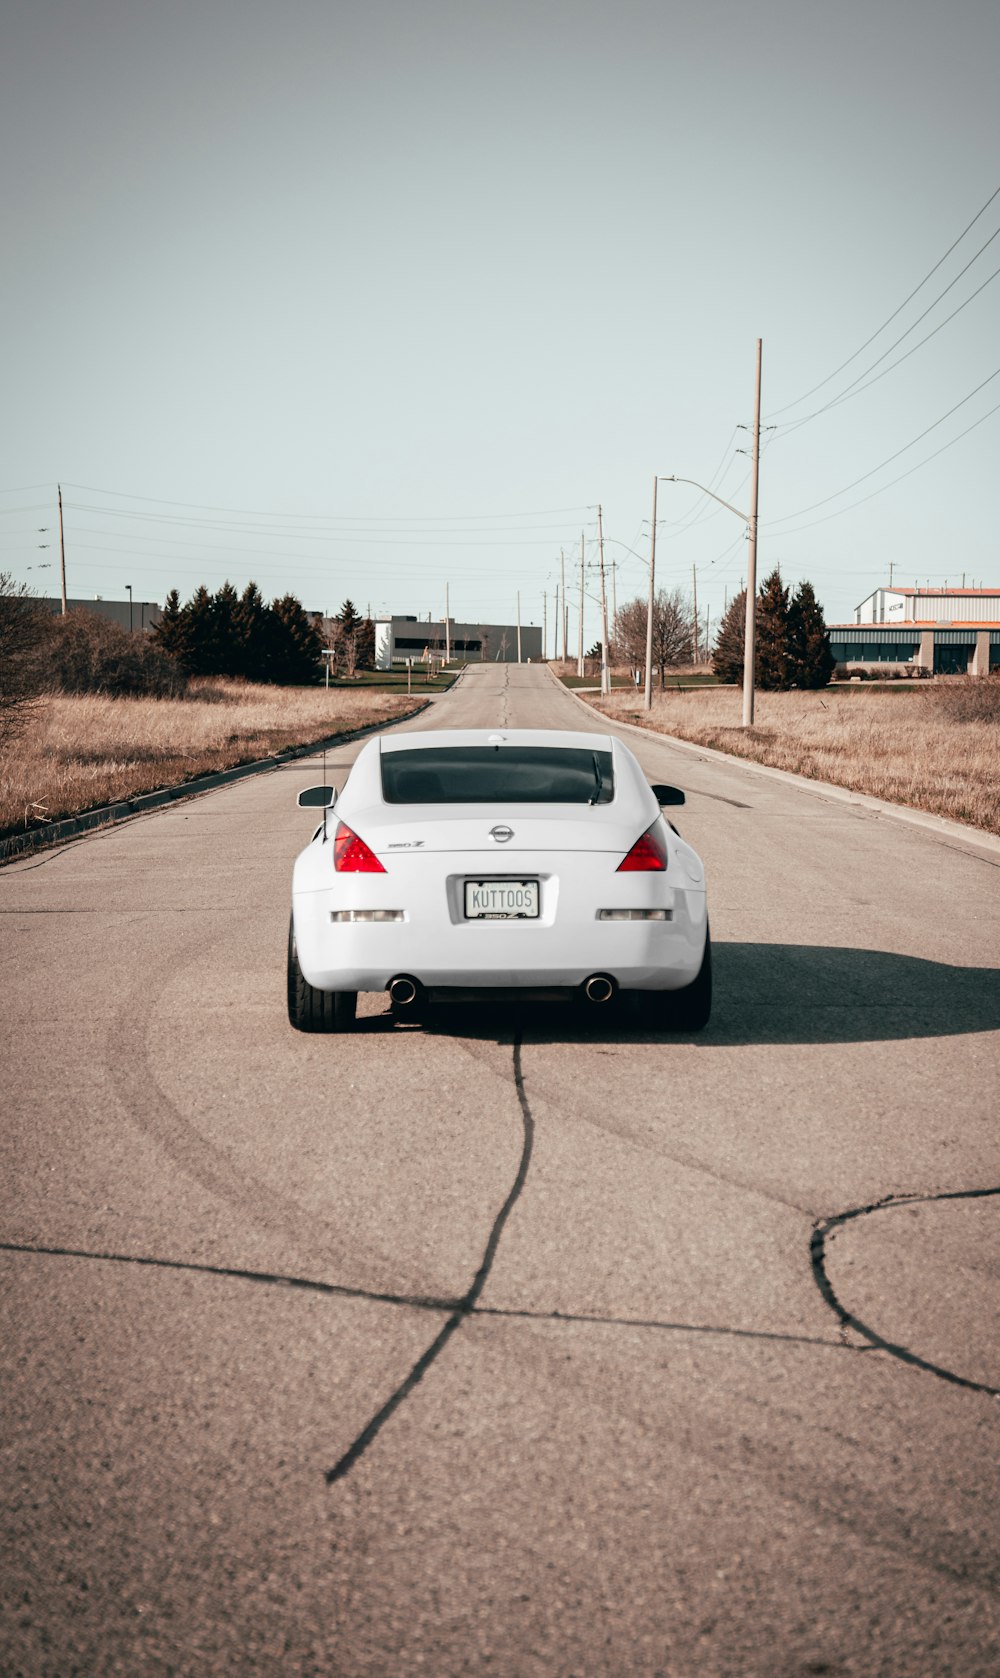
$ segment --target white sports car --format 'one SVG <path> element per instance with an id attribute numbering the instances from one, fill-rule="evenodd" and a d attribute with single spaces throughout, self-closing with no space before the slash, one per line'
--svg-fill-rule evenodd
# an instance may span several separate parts
<path id="1" fill-rule="evenodd" d="M 416 1016 L 434 999 L 525 995 L 607 1003 L 619 992 L 637 992 L 648 1016 L 667 1029 L 698 1030 L 708 1022 L 711 1005 L 711 957 L 703 864 L 660 813 L 660 805 L 683 804 L 685 795 L 674 787 L 650 787 L 635 757 L 619 739 L 607 734 L 524 729 L 412 732 L 372 739 L 361 751 L 339 796 L 332 787 L 310 787 L 299 794 L 299 805 L 324 809 L 323 822 L 295 862 L 288 956 L 288 1011 L 292 1025 L 303 1031 L 345 1031 L 354 1023 L 358 991 L 388 991 L 394 1013 Z"/>

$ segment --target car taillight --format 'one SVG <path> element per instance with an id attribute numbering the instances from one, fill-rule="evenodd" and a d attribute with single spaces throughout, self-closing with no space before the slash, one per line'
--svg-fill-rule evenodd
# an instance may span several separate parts
<path id="1" fill-rule="evenodd" d="M 386 870 L 367 844 L 341 821 L 337 828 L 334 840 L 334 867 L 336 872 L 385 872 Z"/>
<path id="2" fill-rule="evenodd" d="M 640 836 L 619 865 L 617 872 L 665 871 L 667 866 L 667 851 L 658 819 Z"/>

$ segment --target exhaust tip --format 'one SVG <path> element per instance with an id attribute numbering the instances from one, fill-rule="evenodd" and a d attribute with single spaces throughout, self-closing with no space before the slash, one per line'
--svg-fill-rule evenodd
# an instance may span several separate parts
<path id="1" fill-rule="evenodd" d="M 596 974 L 587 979 L 584 983 L 583 989 L 586 999 L 593 1003 L 600 1003 L 609 1001 L 614 996 L 616 987 L 613 979 L 604 974 Z"/>
<path id="2" fill-rule="evenodd" d="M 391 980 L 387 988 L 391 1003 L 397 1007 L 407 1007 L 416 1001 L 419 987 L 416 980 L 407 975 L 399 975 Z"/>

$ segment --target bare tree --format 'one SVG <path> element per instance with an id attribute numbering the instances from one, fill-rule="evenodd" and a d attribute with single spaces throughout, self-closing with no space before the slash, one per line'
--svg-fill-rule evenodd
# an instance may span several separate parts
<path id="1" fill-rule="evenodd" d="M 665 671 L 670 666 L 690 662 L 692 658 L 694 625 L 692 608 L 686 596 L 678 589 L 670 592 L 661 589 L 655 596 L 653 614 L 653 664 L 658 669 L 661 690 L 665 684 Z M 644 669 L 646 656 L 647 600 L 638 597 L 619 609 L 614 622 L 612 656 L 616 662 L 627 662 L 633 670 Z"/>
<path id="2" fill-rule="evenodd" d="M 345 634 L 344 627 L 339 618 L 323 618 L 321 629 L 325 649 L 329 655 L 327 661 L 330 666 L 331 675 L 335 675 L 344 662 L 345 654 Z"/>
<path id="3" fill-rule="evenodd" d="M 358 629 L 356 628 L 344 633 L 342 639 L 342 650 L 345 672 L 348 677 L 353 679 L 357 670 L 360 651 Z"/>

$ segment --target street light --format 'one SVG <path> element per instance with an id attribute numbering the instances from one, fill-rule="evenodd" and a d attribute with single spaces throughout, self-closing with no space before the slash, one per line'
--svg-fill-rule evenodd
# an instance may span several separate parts
<path id="1" fill-rule="evenodd" d="M 752 727 L 754 719 L 755 607 L 756 603 L 756 556 L 758 508 L 760 409 L 762 342 L 759 338 L 756 347 L 755 413 L 753 435 L 750 513 L 746 514 L 697 481 L 671 475 L 663 481 L 689 483 L 735 514 L 747 524 L 749 537 L 746 594 L 743 699 L 742 727 Z M 654 481 L 654 539 L 655 543 L 655 485 Z"/>
<path id="2" fill-rule="evenodd" d="M 129 594 L 129 630 L 131 635 L 133 629 L 133 588 L 131 584 L 126 584 L 125 586 Z"/>

